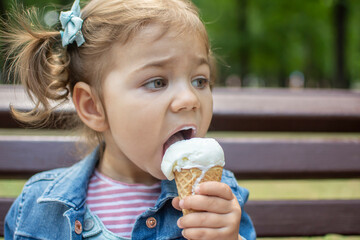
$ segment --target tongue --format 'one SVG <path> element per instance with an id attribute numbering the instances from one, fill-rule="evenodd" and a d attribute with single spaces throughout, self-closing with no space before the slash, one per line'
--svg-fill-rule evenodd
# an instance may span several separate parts
<path id="1" fill-rule="evenodd" d="M 166 150 L 173 144 L 179 141 L 184 140 L 184 137 L 182 133 L 181 132 L 177 132 L 177 133 L 173 135 L 168 139 L 164 145 L 164 154 Z"/>

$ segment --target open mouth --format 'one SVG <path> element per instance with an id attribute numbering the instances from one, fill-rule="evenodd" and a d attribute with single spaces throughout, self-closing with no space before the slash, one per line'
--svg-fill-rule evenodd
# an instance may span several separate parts
<path id="1" fill-rule="evenodd" d="M 163 147 L 163 155 L 167 149 L 173 144 L 179 141 L 183 140 L 187 140 L 192 138 L 195 137 L 195 128 L 191 127 L 185 127 L 171 136 L 165 143 Z"/>

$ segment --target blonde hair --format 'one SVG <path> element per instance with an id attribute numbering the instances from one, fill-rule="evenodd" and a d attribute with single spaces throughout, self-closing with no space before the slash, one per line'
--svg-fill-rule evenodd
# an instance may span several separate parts
<path id="1" fill-rule="evenodd" d="M 22 122 L 29 123 L 39 126 L 52 122 L 52 112 L 59 106 L 69 101 L 74 87 L 77 82 L 85 82 L 92 86 L 100 100 L 102 100 L 101 89 L 101 84 L 104 76 L 109 67 L 107 56 L 110 48 L 115 42 L 124 44 L 129 41 L 144 27 L 151 23 L 158 23 L 163 25 L 166 31 L 170 28 L 175 28 L 180 34 L 191 31 L 198 34 L 204 40 L 204 44 L 209 54 L 209 59 L 213 64 L 208 37 L 205 27 L 199 17 L 198 10 L 189 0 L 92 0 L 83 7 L 81 14 L 83 21 L 82 32 L 86 41 L 81 47 L 77 47 L 75 43 L 69 45 L 65 48 L 61 46 L 61 37 L 58 30 L 49 30 L 40 25 L 35 10 L 19 11 L 18 9 L 10 16 L 13 20 L 6 29 L 1 29 L 0 36 L 6 50 L 7 70 L 13 78 L 21 81 L 36 106 L 29 112 L 21 112 L 11 108 L 14 117 Z M 102 141 L 101 135 L 87 128 L 86 134 L 89 142 L 93 142 L 95 145 Z M 72 119 L 72 121 L 78 123 L 81 121 Z M 53 101 L 57 103 L 54 107 Z"/>

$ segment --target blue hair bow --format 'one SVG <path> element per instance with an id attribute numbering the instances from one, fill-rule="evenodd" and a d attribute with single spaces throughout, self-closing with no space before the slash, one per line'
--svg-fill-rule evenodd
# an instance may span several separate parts
<path id="1" fill-rule="evenodd" d="M 60 20 L 62 27 L 65 31 L 60 31 L 62 40 L 62 45 L 63 47 L 76 41 L 78 47 L 82 45 L 85 41 L 81 30 L 83 22 L 83 21 L 80 17 L 80 9 L 79 0 L 75 0 L 75 1 L 70 11 L 62 12 L 61 12 L 60 16 Z"/>

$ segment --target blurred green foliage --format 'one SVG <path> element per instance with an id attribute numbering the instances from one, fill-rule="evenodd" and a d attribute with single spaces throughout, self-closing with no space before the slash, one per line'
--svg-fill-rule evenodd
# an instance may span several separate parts
<path id="1" fill-rule="evenodd" d="M 223 82 L 230 74 L 235 74 L 241 77 L 242 84 L 246 86 L 256 86 L 277 87 L 286 86 L 290 74 L 295 71 L 300 71 L 305 75 L 305 87 L 334 87 L 336 63 L 335 46 L 335 33 L 336 18 L 334 13 L 336 4 L 340 3 L 344 5 L 347 11 L 346 15 L 345 56 L 345 74 L 354 89 L 360 82 L 360 17 L 358 13 L 360 9 L 360 1 L 354 0 L 273 0 L 225 0 L 219 1 L 193 0 L 201 10 L 202 18 L 206 22 L 215 52 L 224 59 L 230 67 L 221 67 L 220 78 Z"/>
<path id="2" fill-rule="evenodd" d="M 353 88 L 360 88 L 360 13 L 360 1 L 355 0 L 232 0 L 192 0 L 200 9 L 202 19 L 206 24 L 212 44 L 213 50 L 219 59 L 218 84 L 223 85 L 227 84 L 247 86 L 264 87 L 287 87 L 289 83 L 289 76 L 294 72 L 300 72 L 304 75 L 304 87 L 327 88 L 337 87 L 336 82 L 338 65 L 336 51 L 336 30 L 337 20 L 335 12 L 337 6 L 342 5 L 345 10 L 345 26 L 343 59 L 339 59 L 344 63 L 343 81 L 349 82 L 342 86 Z M 53 4 L 70 6 L 72 1 L 51 0 L 23 0 L 25 6 L 36 6 L 41 8 Z M 8 9 L 12 0 L 2 0 L 3 8 Z"/>

